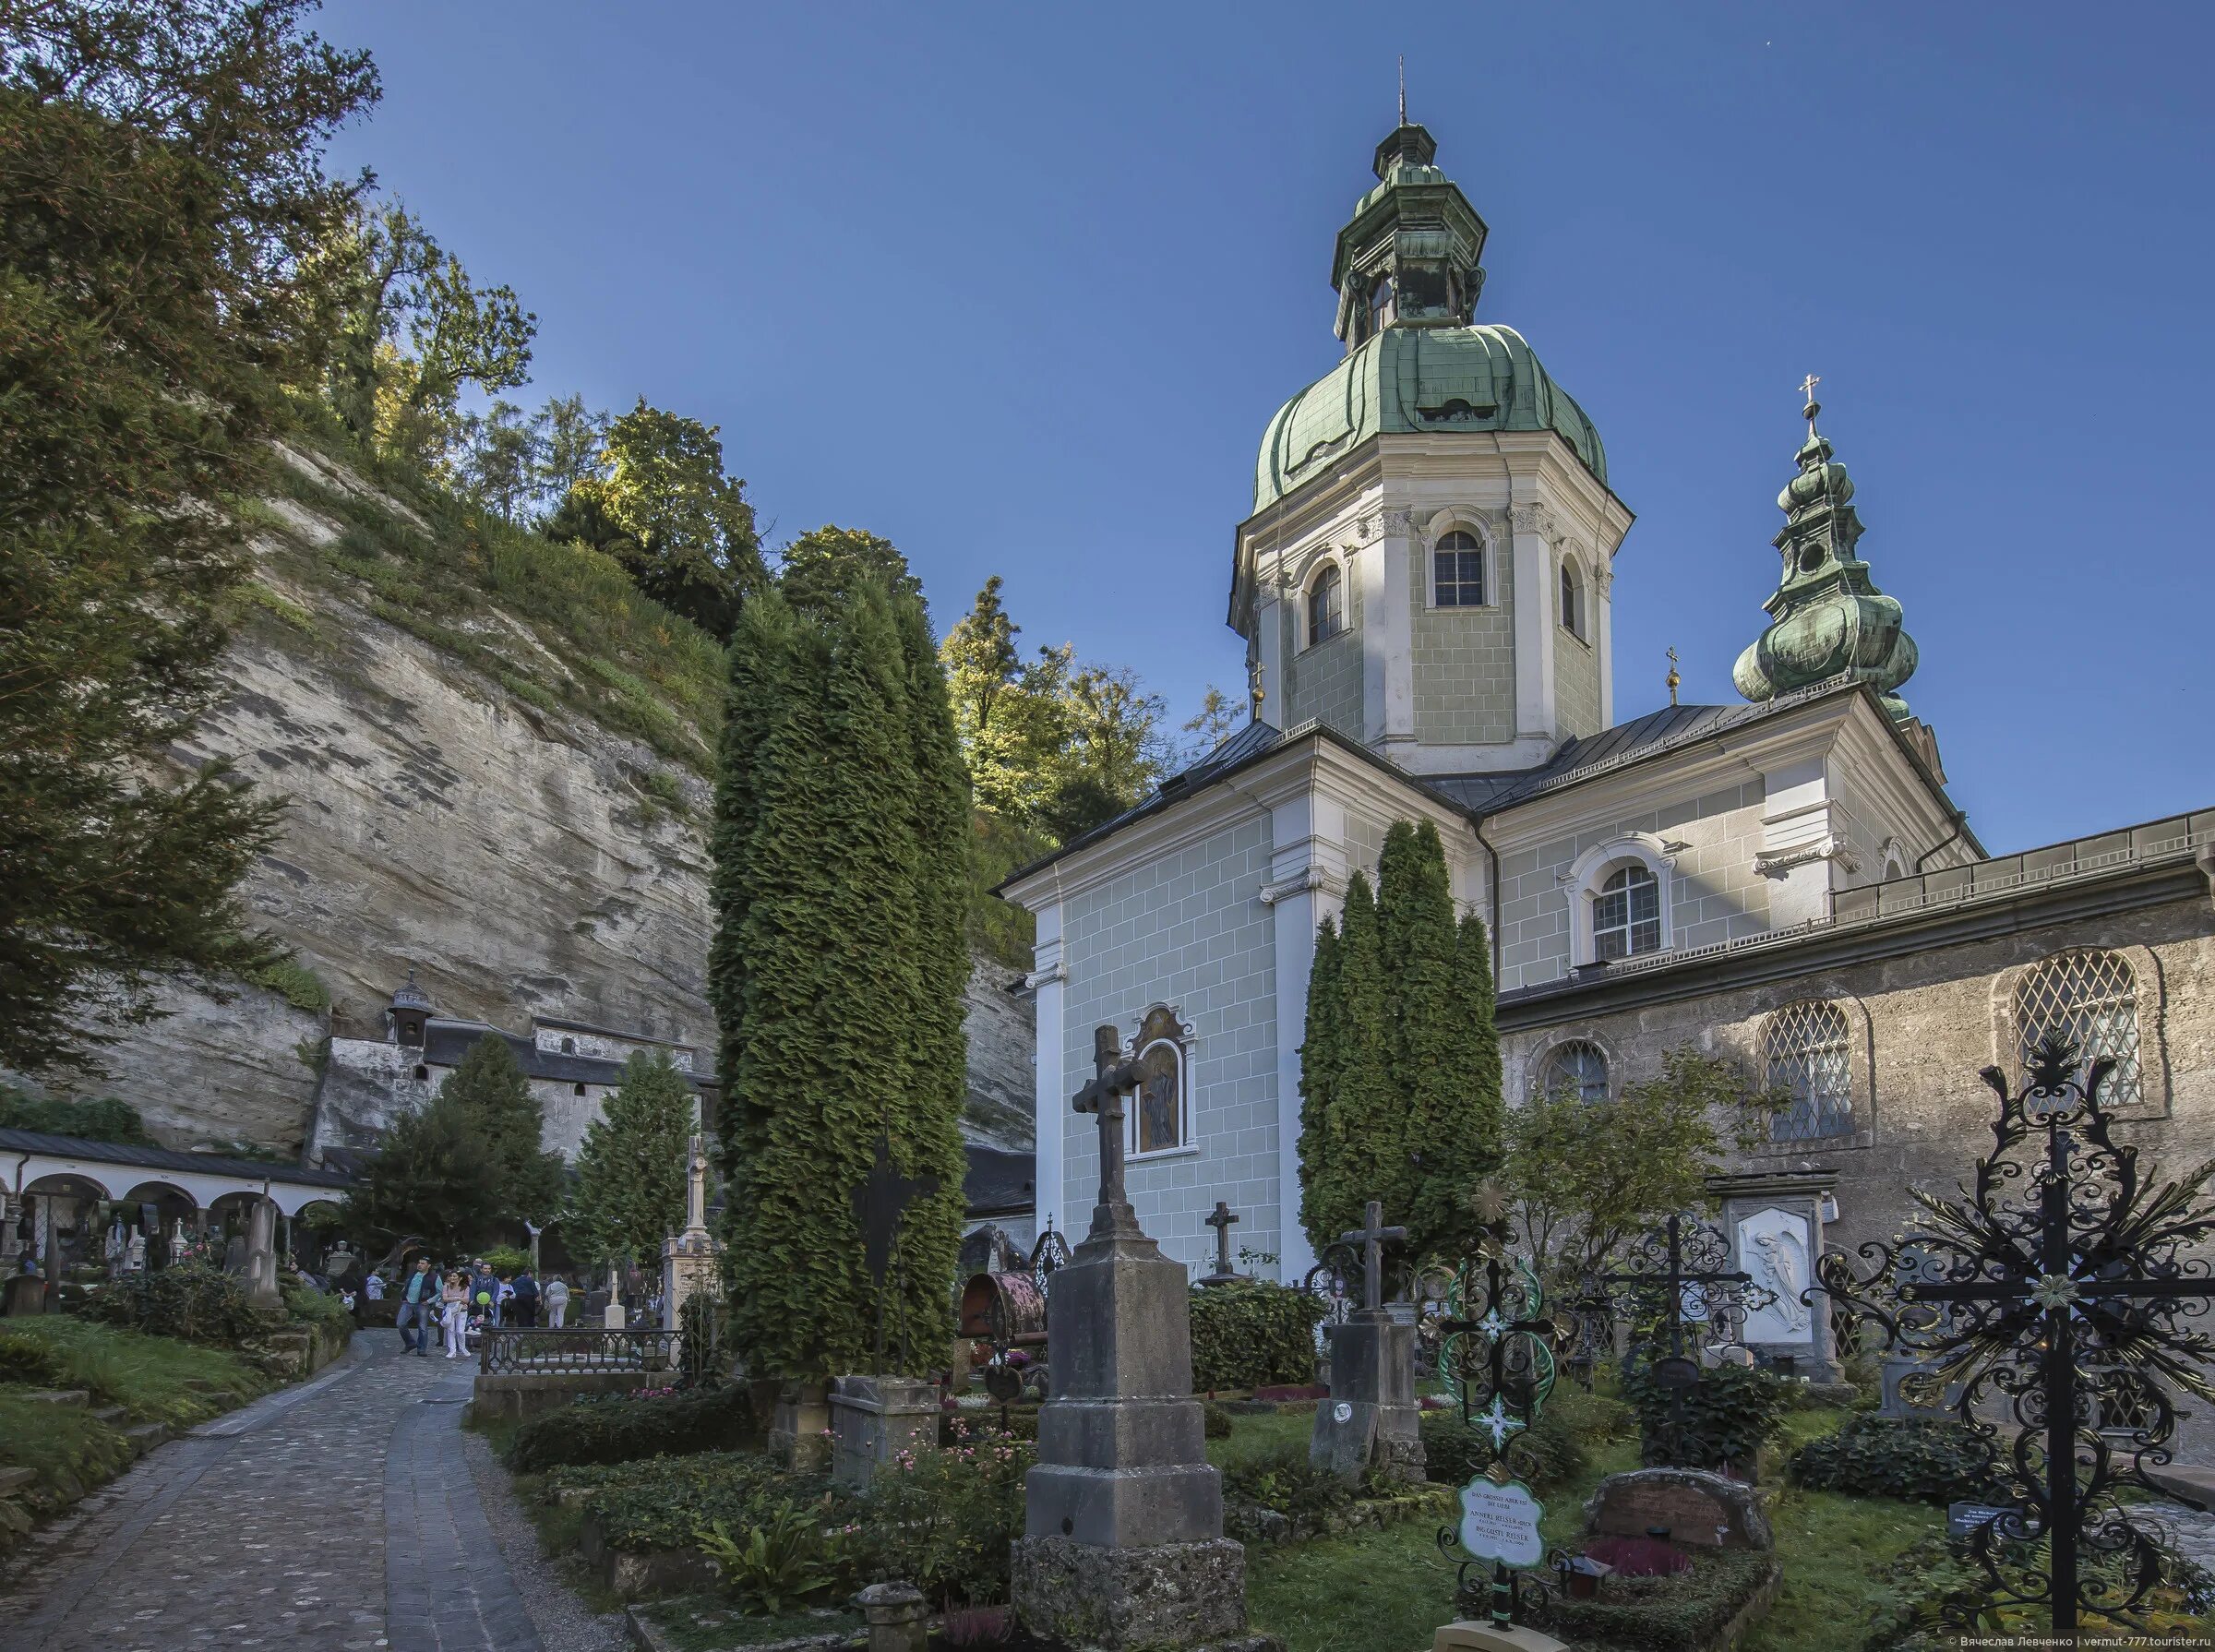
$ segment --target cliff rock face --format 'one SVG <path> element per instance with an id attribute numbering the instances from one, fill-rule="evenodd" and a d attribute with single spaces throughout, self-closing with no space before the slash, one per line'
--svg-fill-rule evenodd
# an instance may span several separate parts
<path id="1" fill-rule="evenodd" d="M 236 630 L 226 665 L 232 691 L 198 729 L 188 758 L 230 757 L 258 787 L 291 797 L 281 844 L 257 867 L 243 893 L 253 913 L 329 988 L 328 1019 L 251 988 L 225 1005 L 191 991 L 170 995 L 172 1016 L 135 1032 L 104 1057 L 111 1076 L 88 1087 L 134 1101 L 164 1140 L 183 1146 L 237 1141 L 296 1150 L 312 1110 L 321 1041 L 329 1035 L 381 1037 L 389 995 L 411 969 L 442 1012 L 521 1032 L 536 1012 L 713 1047 L 714 1022 L 705 999 L 711 788 L 698 774 L 543 696 L 528 697 L 383 617 L 346 581 L 301 578 L 299 559 L 269 558 L 262 569 L 257 612 Z M 972 992 L 974 1132 L 1003 1145 L 1027 1143 L 1030 1112 L 1029 1017 L 1004 988 L 1013 972 L 981 960 Z M 451 622 L 556 675 L 567 667 L 540 634 L 492 605 Z M 293 545 L 328 545 L 341 529 L 303 506 L 283 500 L 274 507 Z M 316 463 L 320 480 L 362 485 Z"/>

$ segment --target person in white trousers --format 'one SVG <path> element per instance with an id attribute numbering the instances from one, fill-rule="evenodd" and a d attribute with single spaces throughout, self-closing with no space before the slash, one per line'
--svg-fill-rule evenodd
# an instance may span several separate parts
<path id="1" fill-rule="evenodd" d="M 542 1294 L 548 1314 L 549 1328 L 559 1329 L 564 1327 L 570 1292 L 567 1280 L 557 1274 L 546 1282 Z"/>
<path id="2" fill-rule="evenodd" d="M 465 1346 L 468 1306 L 468 1287 L 461 1274 L 449 1274 L 443 1294 L 443 1311 L 447 1358 L 451 1359 L 460 1357 Z"/>

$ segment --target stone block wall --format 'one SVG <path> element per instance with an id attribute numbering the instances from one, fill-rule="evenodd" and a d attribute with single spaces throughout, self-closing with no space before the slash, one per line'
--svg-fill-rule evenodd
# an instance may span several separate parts
<path id="1" fill-rule="evenodd" d="M 1557 713 L 1563 736 L 1590 736 L 1601 731 L 1598 657 L 1597 644 L 1597 615 L 1586 620 L 1586 638 L 1580 638 L 1557 624 L 1554 634 L 1554 670 Z M 1587 586 L 1587 602 L 1597 604 Z"/>
<path id="2" fill-rule="evenodd" d="M 1302 586 L 1275 610 L 1287 628 L 1283 653 L 1289 680 L 1287 687 L 1286 713 L 1290 727 L 1312 720 L 1360 739 L 1364 732 L 1364 604 L 1353 557 L 1341 563 L 1347 628 L 1336 637 L 1312 646 L 1306 645 L 1306 581 L 1313 579 L 1312 564 L 1304 571 Z"/>
<path id="3" fill-rule="evenodd" d="M 1735 1059 L 1756 1081 L 1765 1075 L 1761 1038 L 1770 1014 L 1800 998 L 1838 1004 L 1850 1025 L 1853 1133 L 1822 1141 L 1790 1142 L 1743 1155 L 1733 1167 L 1758 1169 L 1809 1164 L 1836 1169 L 1839 1214 L 1829 1238 L 1844 1249 L 1894 1235 L 1914 1214 L 1910 1187 L 1950 1195 L 1988 1145 L 1996 1105 L 1976 1072 L 1995 1062 L 2019 1083 L 2013 988 L 2043 957 L 2076 947 L 2102 946 L 2122 953 L 2135 976 L 2143 1104 L 2119 1112 L 2118 1140 L 2137 1144 L 2146 1174 L 2172 1178 L 2215 1155 L 2215 913 L 2205 896 L 2073 923 L 2031 924 L 2010 934 L 1935 946 L 1908 956 L 1878 957 L 1793 979 L 1713 991 L 1590 1018 L 1564 1012 L 1542 1026 L 1519 1025 L 1502 1039 L 1511 1100 L 1526 1096 L 1548 1047 L 1564 1037 L 1589 1037 L 1608 1054 L 1612 1089 L 1655 1075 L 1666 1050 L 1688 1045 Z M 2215 1419 L 2203 1405 L 2185 1405 L 2204 1414 L 2185 1430 L 2185 1460 L 2215 1463 Z"/>
<path id="4" fill-rule="evenodd" d="M 1242 1215 L 1238 1239 L 1258 1250 L 1279 1249 L 1275 934 L 1271 910 L 1257 898 L 1268 873 L 1272 847 L 1268 818 L 1260 815 L 1070 899 L 1064 921 L 1065 1001 L 1062 1095 L 1072 1095 L 1093 1074 L 1093 1027 L 1112 1023 L 1127 1040 L 1148 1008 L 1167 1003 L 1193 1031 L 1190 1045 L 1191 1146 L 1179 1152 L 1131 1160 L 1126 1181 L 1143 1228 L 1168 1254 L 1203 1272 L 1211 1264 L 1214 1235 L 1202 1222 L 1217 1199 L 1227 1199 Z M 1065 1165 L 1061 1198 L 1046 1207 L 1072 1239 L 1082 1239 L 1096 1199 L 1099 1172 L 1096 1127 L 1071 1110 L 1063 1115 Z"/>

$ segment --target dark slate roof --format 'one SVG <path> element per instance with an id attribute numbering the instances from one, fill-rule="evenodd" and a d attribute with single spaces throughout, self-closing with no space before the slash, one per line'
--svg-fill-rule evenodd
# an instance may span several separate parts
<path id="1" fill-rule="evenodd" d="M 968 1216 L 975 1217 L 1026 1212 L 1035 1208 L 1035 1155 L 1029 1150 L 1009 1150 L 971 1143 L 965 1148 L 967 1166 L 964 1180 L 964 1197 Z"/>
<path id="2" fill-rule="evenodd" d="M 425 1061 L 443 1066 L 457 1066 L 471 1047 L 483 1038 L 493 1035 L 506 1040 L 526 1075 L 534 1079 L 607 1085 L 619 1084 L 626 1061 L 581 1054 L 566 1054 L 540 1049 L 533 1039 L 479 1023 L 434 1018 L 425 1024 Z M 694 1088 L 713 1088 L 717 1083 L 713 1075 L 695 1070 L 685 1074 Z"/>
<path id="3" fill-rule="evenodd" d="M 151 1170 L 165 1170 L 336 1188 L 352 1187 L 354 1178 L 336 1170 L 229 1158 L 213 1155 L 98 1141 L 15 1129 L 0 1129 L 0 1153 L 30 1154 L 124 1165 Z"/>
<path id="4" fill-rule="evenodd" d="M 1486 814 L 1517 804 L 1600 764 L 1625 762 L 1707 736 L 1766 714 L 1770 708 L 1767 704 L 1670 706 L 1589 736 L 1572 737 L 1544 766 L 1522 771 L 1430 777 L 1431 786 L 1473 812 Z"/>

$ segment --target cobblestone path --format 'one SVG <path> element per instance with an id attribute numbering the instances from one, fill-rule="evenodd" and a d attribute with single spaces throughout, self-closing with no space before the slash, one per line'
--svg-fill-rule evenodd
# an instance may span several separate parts
<path id="1" fill-rule="evenodd" d="M 487 1526 L 461 1450 L 460 1421 L 474 1367 L 400 1356 L 393 1334 L 359 1335 L 347 1358 L 307 1383 L 270 1395 L 161 1448 L 32 1541 L 8 1572 L 0 1598 L 0 1652 L 193 1652 L 284 1646 L 323 1652 L 541 1652 L 539 1643 Z"/>

